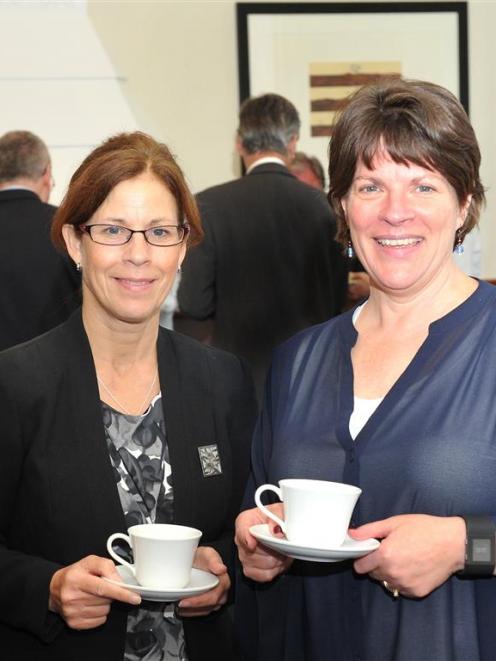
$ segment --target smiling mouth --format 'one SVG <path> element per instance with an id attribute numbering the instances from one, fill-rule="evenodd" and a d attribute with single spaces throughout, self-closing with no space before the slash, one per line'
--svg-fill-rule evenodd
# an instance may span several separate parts
<path id="1" fill-rule="evenodd" d="M 399 248 L 404 247 L 408 247 L 413 246 L 418 244 L 423 240 L 420 238 L 409 238 L 387 239 L 375 239 L 377 243 L 382 246 L 389 247 L 397 247 Z"/>
<path id="2" fill-rule="evenodd" d="M 126 286 L 136 288 L 145 287 L 153 283 L 153 279 L 139 279 L 141 280 L 122 278 L 116 278 L 120 283 Z"/>

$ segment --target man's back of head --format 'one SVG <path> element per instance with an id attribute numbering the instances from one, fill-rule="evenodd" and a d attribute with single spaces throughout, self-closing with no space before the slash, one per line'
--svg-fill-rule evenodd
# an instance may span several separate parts
<path id="1" fill-rule="evenodd" d="M 295 150 L 301 124 L 297 110 L 291 102 L 278 94 L 265 94 L 261 96 L 248 99 L 242 104 L 239 116 L 238 139 L 238 149 L 245 160 L 264 154 L 277 154 L 285 158 L 292 159 Z"/>
<path id="2" fill-rule="evenodd" d="M 43 202 L 47 202 L 52 187 L 51 164 L 48 150 L 44 142 L 36 135 L 28 131 L 17 130 L 5 133 L 0 139 L 0 190 L 13 187 L 22 187 L 31 190 L 37 194 Z"/>

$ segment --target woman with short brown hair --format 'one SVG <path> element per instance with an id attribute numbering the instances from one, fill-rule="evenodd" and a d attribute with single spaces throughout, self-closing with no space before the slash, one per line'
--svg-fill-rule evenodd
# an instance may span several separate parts
<path id="1" fill-rule="evenodd" d="M 364 304 L 328 322 L 299 333 L 275 353 L 269 378 L 266 400 L 255 435 L 252 478 L 244 504 L 252 508 L 254 488 L 286 478 L 309 478 L 354 484 L 363 490 L 351 520 L 350 538 L 339 548 L 293 548 L 292 556 L 333 560 L 331 565 L 292 559 L 280 551 L 277 536 L 270 538 L 271 552 L 249 531 L 252 525 L 269 523 L 258 509 L 248 509 L 238 517 L 236 538 L 245 576 L 240 582 L 238 597 L 241 635 L 246 659 L 281 661 L 345 660 L 386 661 L 482 661 L 494 657 L 496 630 L 488 613 L 496 612 L 495 554 L 496 484 L 494 473 L 496 462 L 496 288 L 466 276 L 453 261 L 453 249 L 461 251 L 464 236 L 476 224 L 485 195 L 479 176 L 480 154 L 474 132 L 460 103 L 450 92 L 434 84 L 417 81 L 393 81 L 360 89 L 343 111 L 330 142 L 330 198 L 340 221 L 341 237 L 350 253 L 356 252 L 370 278 L 370 296 Z M 371 541 L 367 553 L 356 548 Z M 358 559 L 346 560 L 355 548 Z"/>

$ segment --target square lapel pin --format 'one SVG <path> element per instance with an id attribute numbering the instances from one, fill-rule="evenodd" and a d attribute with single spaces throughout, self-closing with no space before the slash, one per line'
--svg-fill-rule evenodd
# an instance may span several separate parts
<path id="1" fill-rule="evenodd" d="M 217 444 L 213 444 L 209 445 L 198 447 L 198 451 L 203 474 L 204 477 L 208 477 L 222 474 L 222 467 Z"/>

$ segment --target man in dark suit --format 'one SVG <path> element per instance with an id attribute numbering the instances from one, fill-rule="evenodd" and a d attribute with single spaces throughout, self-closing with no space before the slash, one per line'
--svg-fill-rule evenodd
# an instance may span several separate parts
<path id="1" fill-rule="evenodd" d="M 260 396 L 273 347 L 305 327 L 324 321 L 340 312 L 346 292 L 346 266 L 340 247 L 333 241 L 335 222 L 324 194 L 297 180 L 287 169 L 295 154 L 300 125 L 298 113 L 289 101 L 273 93 L 247 100 L 241 107 L 237 147 L 246 168 L 246 176 L 206 190 L 198 195 L 205 237 L 201 245 L 191 250 L 184 264 L 178 296 L 180 311 L 196 319 L 213 318 L 212 344 L 247 358 L 251 365 Z"/>
<path id="2" fill-rule="evenodd" d="M 79 303 L 79 277 L 67 260 L 56 251 L 50 240 L 50 223 L 56 207 L 47 204 L 52 186 L 52 176 L 50 159 L 47 147 L 38 137 L 27 131 L 13 131 L 4 134 L 0 140 L 0 350 L 27 340 L 62 322 Z"/>

